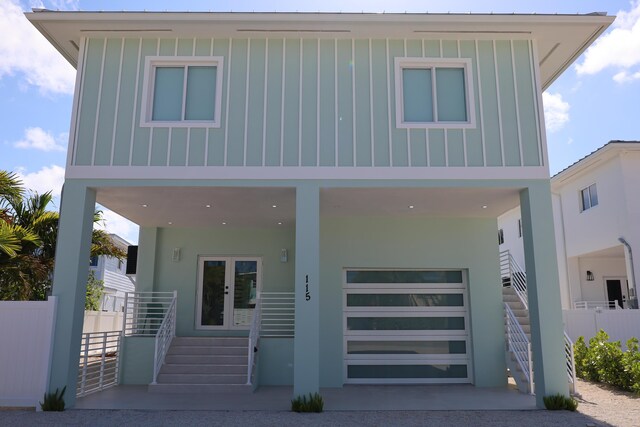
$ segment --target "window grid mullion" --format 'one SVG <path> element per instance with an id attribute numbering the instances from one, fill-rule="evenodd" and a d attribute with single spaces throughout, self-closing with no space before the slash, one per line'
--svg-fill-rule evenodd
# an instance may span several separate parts
<path id="1" fill-rule="evenodd" d="M 432 103 L 433 119 L 433 123 L 437 123 L 439 122 L 438 118 L 437 103 L 437 94 L 436 87 L 437 89 L 436 75 L 436 71 L 435 73 L 436 67 L 431 67 L 430 70 L 432 76 L 431 80 L 432 86 Z"/>
<path id="2" fill-rule="evenodd" d="M 182 121 L 186 121 L 186 104 L 187 90 L 188 70 L 189 66 L 185 64 L 184 68 L 183 87 L 182 106 L 181 115 Z"/>

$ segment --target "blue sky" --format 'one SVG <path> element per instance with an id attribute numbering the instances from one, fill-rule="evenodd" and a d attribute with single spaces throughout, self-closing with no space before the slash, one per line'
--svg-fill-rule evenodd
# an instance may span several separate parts
<path id="1" fill-rule="evenodd" d="M 75 71 L 22 16 L 22 12 L 34 7 L 63 10 L 160 10 L 221 11 L 389 12 L 486 13 L 586 13 L 599 11 L 618 16 L 611 28 L 572 66 L 548 89 L 544 96 L 551 174 L 556 173 L 611 140 L 640 140 L 640 0 L 534 0 L 507 1 L 501 0 L 450 0 L 446 2 L 419 0 L 358 0 L 325 0 L 320 4 L 290 0 L 270 1 L 184 1 L 64 0 L 0 0 L 0 169 L 20 172 L 27 187 L 40 192 L 51 190 L 58 196 L 63 180 Z M 137 227 L 107 210 L 107 229 L 137 243 Z"/>

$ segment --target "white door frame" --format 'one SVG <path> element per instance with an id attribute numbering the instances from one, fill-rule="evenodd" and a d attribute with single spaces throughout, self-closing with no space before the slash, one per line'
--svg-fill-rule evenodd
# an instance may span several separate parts
<path id="1" fill-rule="evenodd" d="M 609 280 L 620 280 L 621 293 L 623 297 L 624 301 L 623 306 L 624 304 L 627 309 L 629 300 L 629 291 L 628 280 L 626 276 L 603 276 L 603 280 L 602 284 L 604 291 L 605 301 L 609 302 L 609 297 L 608 293 L 607 282 Z"/>
<path id="2" fill-rule="evenodd" d="M 195 329 L 200 330 L 249 330 L 251 325 L 238 326 L 234 326 L 233 317 L 234 307 L 233 307 L 235 287 L 234 276 L 235 278 L 235 261 L 255 261 L 257 267 L 256 282 L 256 297 L 260 296 L 262 284 L 262 257 L 256 256 L 228 256 L 202 255 L 198 257 L 198 270 L 196 288 L 195 325 Z M 225 284 L 226 292 L 224 302 L 224 310 L 223 325 L 202 325 L 202 285 L 204 269 L 204 261 L 225 261 Z"/>

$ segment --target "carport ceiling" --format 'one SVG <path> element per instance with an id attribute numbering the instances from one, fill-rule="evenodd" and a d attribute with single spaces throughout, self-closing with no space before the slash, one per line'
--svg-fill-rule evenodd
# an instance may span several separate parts
<path id="1" fill-rule="evenodd" d="M 278 227 L 292 225 L 295 221 L 295 188 L 259 187 L 127 187 L 123 188 L 100 188 L 97 192 L 98 203 L 140 225 L 156 227 L 207 227 L 220 225 L 250 227 Z M 519 204 L 518 189 L 440 188 L 326 188 L 321 190 L 321 214 L 328 217 L 347 216 L 398 216 L 415 217 L 426 216 L 449 217 L 477 217 L 494 218 Z"/>

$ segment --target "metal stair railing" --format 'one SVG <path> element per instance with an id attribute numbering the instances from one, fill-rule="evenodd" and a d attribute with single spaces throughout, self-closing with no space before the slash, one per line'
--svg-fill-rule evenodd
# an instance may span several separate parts
<path id="1" fill-rule="evenodd" d="M 524 270 L 515 260 L 508 250 L 500 252 L 500 264 L 501 276 L 504 283 L 507 278 L 509 284 L 514 290 L 526 308 L 528 309 L 528 300 L 527 291 L 526 274 Z"/>
<path id="2" fill-rule="evenodd" d="M 570 388 L 571 393 L 575 394 L 577 389 L 576 374 L 575 366 L 574 343 L 568 335 L 566 331 L 564 331 L 564 346 L 566 362 L 566 367 Z"/>
<path id="3" fill-rule="evenodd" d="M 249 335 L 248 350 L 247 384 L 248 385 L 252 385 L 252 377 L 255 358 L 255 354 L 258 350 L 258 341 L 260 336 L 261 314 L 261 299 L 257 298 L 253 314 L 251 326 Z"/>
<path id="4" fill-rule="evenodd" d="M 156 333 L 155 339 L 154 367 L 152 384 L 156 384 L 158 374 L 163 364 L 172 340 L 175 336 L 177 303 L 177 291 L 173 291 L 173 298 Z"/>
<path id="5" fill-rule="evenodd" d="M 528 337 L 522 328 L 513 312 L 507 303 L 504 304 L 506 315 L 506 332 L 508 349 L 514 356 L 516 360 L 527 380 L 529 388 L 531 394 L 534 394 L 533 372 L 532 359 L 531 344 Z"/>

